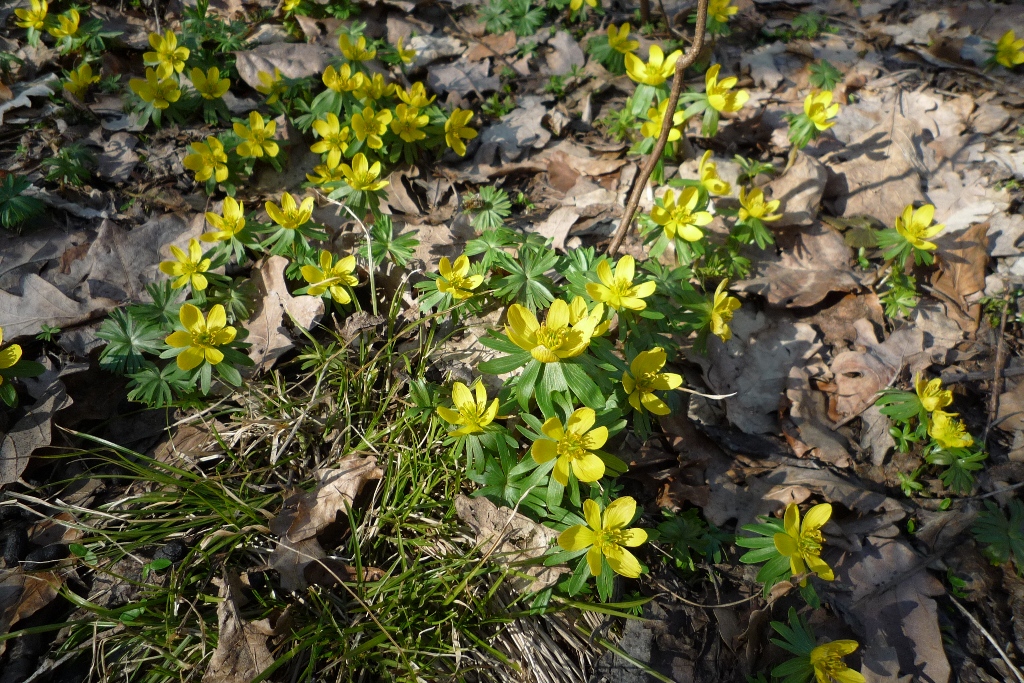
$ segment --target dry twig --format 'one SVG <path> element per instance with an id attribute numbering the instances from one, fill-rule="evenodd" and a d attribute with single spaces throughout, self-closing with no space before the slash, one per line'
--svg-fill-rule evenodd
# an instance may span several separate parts
<path id="1" fill-rule="evenodd" d="M 709 0 L 698 0 L 696 26 L 693 42 L 684 56 L 676 62 L 667 108 L 659 136 L 649 157 L 642 167 L 630 194 L 622 219 L 613 236 L 607 250 L 608 256 L 614 256 L 628 231 L 639 204 L 640 199 L 656 163 L 664 151 L 673 122 L 673 114 L 676 110 L 683 85 L 684 71 L 695 62 L 703 48 L 705 35 Z"/>

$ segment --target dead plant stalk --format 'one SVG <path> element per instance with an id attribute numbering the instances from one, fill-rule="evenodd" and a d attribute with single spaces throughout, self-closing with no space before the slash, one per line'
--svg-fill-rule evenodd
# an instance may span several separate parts
<path id="1" fill-rule="evenodd" d="M 648 181 L 658 160 L 664 151 L 673 122 L 673 114 L 676 110 L 683 85 L 685 70 L 696 61 L 703 48 L 705 35 L 709 0 L 698 0 L 696 24 L 693 42 L 684 56 L 676 62 L 666 113 L 663 119 L 659 136 L 650 155 L 640 170 L 639 175 L 632 189 L 621 221 L 617 228 L 607 249 L 608 256 L 615 256 L 631 224 Z"/>

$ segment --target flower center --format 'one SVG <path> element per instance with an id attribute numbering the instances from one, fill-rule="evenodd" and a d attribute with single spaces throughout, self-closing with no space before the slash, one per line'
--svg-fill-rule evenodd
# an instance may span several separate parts
<path id="1" fill-rule="evenodd" d="M 556 349 L 562 346 L 566 339 L 569 333 L 569 329 L 565 327 L 555 328 L 549 328 L 546 324 L 540 326 L 536 333 L 537 339 L 539 344 L 549 349 Z"/>
<path id="2" fill-rule="evenodd" d="M 827 676 L 831 678 L 838 678 L 836 676 L 847 669 L 839 654 L 835 652 L 828 652 L 820 656 L 814 663 L 814 667 L 822 672 Z"/>
<path id="3" fill-rule="evenodd" d="M 643 372 L 639 377 L 636 378 L 636 389 L 642 393 L 654 391 L 654 385 L 660 373 L 656 371 Z"/>
<path id="4" fill-rule="evenodd" d="M 446 278 L 450 286 L 455 289 L 467 289 L 467 282 L 468 278 L 464 278 L 456 273 L 452 273 L 448 278 Z"/>
<path id="5" fill-rule="evenodd" d="M 623 546 L 628 538 L 627 530 L 621 529 L 603 529 L 595 534 L 595 540 L 594 545 L 598 547 L 602 552 L 610 546 Z"/>
<path id="6" fill-rule="evenodd" d="M 819 530 L 813 531 L 805 531 L 801 533 L 797 544 L 800 554 L 805 557 L 810 556 L 819 556 L 822 548 L 823 538 Z"/>
<path id="7" fill-rule="evenodd" d="M 557 452 L 560 457 L 564 457 L 572 461 L 583 458 L 587 453 L 584 443 L 584 435 L 566 432 L 563 438 L 557 444 Z"/>
<path id="8" fill-rule="evenodd" d="M 627 280 L 623 278 L 616 278 L 613 284 L 609 289 L 610 289 L 614 297 L 619 298 L 628 297 L 630 296 L 633 288 L 633 284 L 631 280 Z"/>
<path id="9" fill-rule="evenodd" d="M 208 329 L 205 329 L 201 331 L 192 331 L 192 342 L 194 346 L 209 348 L 217 345 L 214 340 L 215 332 Z"/>

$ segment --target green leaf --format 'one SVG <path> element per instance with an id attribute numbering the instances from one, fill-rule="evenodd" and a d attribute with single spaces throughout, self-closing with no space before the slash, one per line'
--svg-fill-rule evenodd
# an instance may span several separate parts
<path id="1" fill-rule="evenodd" d="M 23 192 L 31 187 L 31 183 L 23 176 L 8 172 L 0 185 L 0 224 L 5 228 L 13 228 L 42 213 L 45 205 L 38 198 L 27 196 L 22 196 Z"/>
<path id="2" fill-rule="evenodd" d="M 571 360 L 560 363 L 562 372 L 570 390 L 586 406 L 596 410 L 602 409 L 605 404 L 605 399 L 598 386 L 584 370 L 581 365 Z"/>
<path id="3" fill-rule="evenodd" d="M 989 500 L 984 501 L 986 509 L 980 513 L 972 529 L 972 533 L 977 541 L 985 546 L 983 552 L 994 565 L 1003 564 L 1013 559 L 1018 575 L 1024 575 L 1024 504 L 1015 498 L 1008 503 L 1009 517 L 1005 517 L 996 504 Z"/>
<path id="4" fill-rule="evenodd" d="M 145 361 L 144 354 L 159 355 L 164 343 L 165 331 L 158 324 L 140 318 L 135 307 L 115 309 L 101 325 L 96 336 L 108 342 L 101 353 L 99 359 L 100 368 L 121 375 L 129 375 L 137 372 L 142 368 Z"/>
<path id="5" fill-rule="evenodd" d="M 484 374 L 503 374 L 511 372 L 527 364 L 532 358 L 531 353 L 519 351 L 520 353 L 512 355 L 496 358 L 480 363 L 477 369 Z"/>

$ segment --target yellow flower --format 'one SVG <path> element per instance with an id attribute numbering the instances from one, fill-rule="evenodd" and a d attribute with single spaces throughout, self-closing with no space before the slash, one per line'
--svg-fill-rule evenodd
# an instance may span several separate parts
<path id="1" fill-rule="evenodd" d="M 421 109 L 427 106 L 433 102 L 436 96 L 427 97 L 425 87 L 422 82 L 415 82 L 408 91 L 397 87 L 396 94 L 404 103 L 411 107 Z"/>
<path id="2" fill-rule="evenodd" d="M 631 53 L 639 48 L 639 42 L 634 40 L 629 40 L 630 24 L 627 22 L 617 28 L 613 23 L 608 26 L 607 33 L 609 46 L 615 50 L 623 54 Z"/>
<path id="3" fill-rule="evenodd" d="M 682 384 L 682 378 L 678 373 L 660 373 L 666 362 L 666 353 L 660 346 L 648 351 L 641 352 L 632 360 L 629 372 L 624 372 L 621 380 L 631 406 L 636 410 L 641 412 L 645 409 L 656 415 L 668 415 L 671 411 L 667 404 L 655 395 L 654 391 L 667 391 L 675 389 Z"/>
<path id="4" fill-rule="evenodd" d="M 218 67 L 211 67 L 204 73 L 202 69 L 195 67 L 190 72 L 191 80 L 196 90 L 201 94 L 204 99 L 213 100 L 221 98 L 230 89 L 230 80 L 227 78 L 220 79 L 220 71 Z"/>
<path id="5" fill-rule="evenodd" d="M 301 0 L 284 0 L 281 7 L 282 12 L 291 12 L 297 9 L 300 4 L 301 4 Z"/>
<path id="6" fill-rule="evenodd" d="M 44 0 L 31 0 L 31 10 L 16 9 L 15 13 L 20 20 L 16 22 L 19 27 L 29 29 L 34 29 L 40 32 L 44 27 L 46 18 L 48 11 L 48 3 Z"/>
<path id="7" fill-rule="evenodd" d="M 272 121 L 265 122 L 259 112 L 251 111 L 248 118 L 249 122 L 248 126 L 238 122 L 233 123 L 233 131 L 244 140 L 238 146 L 236 152 L 242 157 L 260 158 L 265 154 L 269 157 L 276 157 L 279 151 L 278 143 L 272 139 L 276 130 L 276 123 Z"/>
<path id="8" fill-rule="evenodd" d="M 351 127 L 358 141 L 366 141 L 367 146 L 371 149 L 379 149 L 383 146 L 382 135 L 386 133 L 387 125 L 393 118 L 392 112 L 388 108 L 375 113 L 371 107 L 365 107 L 361 113 L 352 114 Z"/>
<path id="9" fill-rule="evenodd" d="M 183 304 L 178 316 L 185 330 L 174 332 L 165 339 L 165 343 L 173 347 L 187 349 L 177 356 L 177 366 L 185 372 L 197 367 L 205 361 L 214 366 L 224 360 L 224 354 L 217 347 L 229 344 L 236 336 L 236 329 L 226 325 L 227 320 L 224 306 L 217 304 L 211 308 L 208 319 L 204 319 L 202 312 L 193 304 Z"/>
<path id="10" fill-rule="evenodd" d="M 345 287 L 351 287 L 358 284 L 358 280 L 353 274 L 356 264 L 355 256 L 350 255 L 340 259 L 335 263 L 333 255 L 329 251 L 321 250 L 319 258 L 320 268 L 306 264 L 300 269 L 303 277 L 311 285 L 307 292 L 312 296 L 320 296 L 329 290 L 332 299 L 339 304 L 347 304 L 351 302 L 351 297 Z"/>
<path id="11" fill-rule="evenodd" d="M 143 53 L 144 65 L 157 67 L 156 71 L 159 78 L 167 78 L 174 72 L 181 73 L 190 54 L 190 50 L 185 47 L 178 47 L 177 37 L 168 29 L 162 38 L 158 33 L 150 33 L 149 42 L 154 51 Z"/>
<path id="12" fill-rule="evenodd" d="M 935 378 L 929 381 L 924 379 L 919 372 L 915 377 L 914 382 L 917 395 L 922 405 L 926 411 L 931 412 L 947 407 L 952 403 L 953 398 L 951 390 L 942 390 L 941 378 Z"/>
<path id="13" fill-rule="evenodd" d="M 265 202 L 265 209 L 272 220 L 281 227 L 287 229 L 296 229 L 310 221 L 314 205 L 314 197 L 306 197 L 299 206 L 289 192 L 283 192 L 280 207 L 269 201 Z"/>
<path id="14" fill-rule="evenodd" d="M 818 131 L 823 131 L 832 127 L 835 122 L 831 120 L 836 117 L 840 109 L 840 104 L 832 104 L 833 93 L 829 91 L 813 92 L 806 97 L 804 103 L 804 113 L 812 122 Z"/>
<path id="15" fill-rule="evenodd" d="M 456 108 L 445 122 L 445 136 L 446 144 L 460 156 L 465 156 L 466 152 L 466 146 L 464 140 L 474 139 L 477 135 L 477 131 L 467 126 L 473 117 L 473 112 Z"/>
<path id="16" fill-rule="evenodd" d="M 395 48 L 397 55 L 402 63 L 407 65 L 413 62 L 417 54 L 415 49 L 411 48 L 405 49 L 403 43 L 404 37 L 400 36 L 397 41 Z"/>
<path id="17" fill-rule="evenodd" d="M 100 79 L 99 75 L 94 75 L 91 66 L 87 63 L 83 63 L 76 69 L 69 72 L 69 80 L 63 83 L 63 88 L 79 99 L 84 99 L 90 85 L 99 81 Z"/>
<path id="18" fill-rule="evenodd" d="M 587 525 L 575 525 L 561 533 L 558 538 L 558 545 L 569 552 L 589 548 L 586 558 L 592 575 L 599 576 L 602 570 L 602 558 L 606 558 L 613 571 L 628 578 L 638 578 L 642 571 L 639 561 L 624 547 L 636 547 L 647 541 L 647 532 L 639 528 L 625 528 L 633 519 L 636 509 L 635 500 L 631 497 L 622 497 L 610 503 L 602 515 L 597 502 L 587 499 L 582 506 Z"/>
<path id="19" fill-rule="evenodd" d="M 441 257 L 439 264 L 439 272 L 440 276 L 437 280 L 437 290 L 443 293 L 450 293 L 455 300 L 463 300 L 472 296 L 472 290 L 480 286 L 485 278 L 481 274 L 469 275 L 470 264 L 467 256 L 463 254 L 456 259 L 453 265 L 447 257 Z"/>
<path id="20" fill-rule="evenodd" d="M 60 40 L 64 38 L 70 38 L 77 34 L 79 27 L 80 16 L 78 10 L 72 9 L 67 12 L 58 16 L 58 26 L 47 29 L 51 36 Z"/>
<path id="21" fill-rule="evenodd" d="M 360 88 L 365 78 L 363 74 L 359 72 L 353 72 L 349 64 L 343 64 L 340 70 L 336 70 L 334 66 L 329 66 L 325 69 L 322 79 L 325 85 L 332 90 L 339 92 L 350 92 Z"/>
<path id="22" fill-rule="evenodd" d="M 781 555 L 789 557 L 791 571 L 794 577 L 806 573 L 810 570 L 826 581 L 834 581 L 834 571 L 820 557 L 821 549 L 824 542 L 820 529 L 830 518 L 832 509 L 830 504 L 821 504 L 813 506 L 807 513 L 802 525 L 800 521 L 800 511 L 796 504 L 791 503 L 787 507 L 784 518 L 785 533 L 775 533 L 774 538 L 774 545 Z M 806 578 L 801 581 L 801 585 L 806 585 Z"/>
<path id="23" fill-rule="evenodd" d="M 271 105 L 277 103 L 285 91 L 286 85 L 283 80 L 279 68 L 275 67 L 273 75 L 265 71 L 259 71 L 257 75 L 261 84 L 255 87 L 256 91 L 267 96 L 266 104 Z"/>
<path id="24" fill-rule="evenodd" d="M 18 344 L 13 344 L 4 349 L 0 349 L 0 370 L 7 369 L 12 367 L 17 364 L 22 356 L 22 349 Z M 0 346 L 3 342 L 3 328 L 0 326 Z M 0 375 L 0 384 L 3 384 L 3 377 Z"/>
<path id="25" fill-rule="evenodd" d="M 146 68 L 146 79 L 131 79 L 129 83 L 130 88 L 144 101 L 153 105 L 157 109 L 166 109 L 180 98 L 181 90 L 173 79 L 158 79 L 155 70 L 151 68 Z"/>
<path id="26" fill-rule="evenodd" d="M 711 154 L 711 150 L 707 150 L 702 156 L 699 167 L 700 182 L 710 194 L 723 196 L 731 194 L 731 188 L 730 184 L 724 181 L 718 176 L 716 163 L 709 161 Z"/>
<path id="27" fill-rule="evenodd" d="M 352 43 L 350 36 L 346 34 L 342 34 L 339 38 L 339 46 L 345 58 L 354 62 L 360 62 L 373 59 L 376 55 L 376 49 L 367 50 L 367 42 L 365 36 L 359 36 L 355 44 Z"/>
<path id="28" fill-rule="evenodd" d="M 372 78 L 364 77 L 359 87 L 354 93 L 357 98 L 362 101 L 371 104 L 384 97 L 392 94 L 398 88 L 395 84 L 387 82 L 382 74 L 374 74 Z"/>
<path id="29" fill-rule="evenodd" d="M 604 304 L 597 302 L 592 310 L 588 310 L 587 302 L 584 297 L 576 296 L 570 304 L 570 317 L 569 321 L 571 325 L 575 326 L 586 318 L 590 319 L 588 324 L 594 327 L 591 337 L 599 337 L 604 335 L 609 330 L 611 320 L 602 322 L 604 315 Z"/>
<path id="30" fill-rule="evenodd" d="M 959 448 L 965 448 L 970 446 L 974 443 L 973 438 L 966 430 L 964 423 L 956 418 L 956 414 L 947 413 L 941 410 L 935 410 L 931 415 L 928 427 L 928 435 L 944 449 Z"/>
<path id="31" fill-rule="evenodd" d="M 741 206 L 738 217 L 741 221 L 750 218 L 758 219 L 764 222 L 772 222 L 782 218 L 782 214 L 774 214 L 780 205 L 779 199 L 766 202 L 762 189 L 756 188 L 752 189 L 748 194 L 745 189 L 741 187 L 739 197 Z"/>
<path id="32" fill-rule="evenodd" d="M 652 108 L 647 111 L 647 117 L 649 120 L 642 125 L 641 130 L 642 135 L 646 137 L 655 139 L 659 136 L 668 104 L 668 100 L 664 100 L 657 108 Z M 668 142 L 673 142 L 679 140 L 682 136 L 682 131 L 675 127 L 682 124 L 684 120 L 684 111 L 676 111 L 673 115 L 673 127 L 669 129 Z"/>
<path id="33" fill-rule="evenodd" d="M 584 3 L 584 0 L 570 0 L 570 9 L 573 11 L 579 11 Z M 597 0 L 585 0 L 586 4 L 591 7 L 597 7 Z"/>
<path id="34" fill-rule="evenodd" d="M 624 309 L 638 311 L 646 309 L 646 303 L 642 299 L 650 296 L 656 291 L 656 283 L 649 281 L 634 285 L 635 261 L 632 256 L 625 255 L 617 262 L 613 276 L 608 260 L 604 260 L 597 266 L 597 274 L 601 283 L 587 283 L 586 289 L 591 298 L 607 305 L 617 311 Z"/>
<path id="35" fill-rule="evenodd" d="M 183 161 L 184 167 L 194 172 L 196 181 L 204 182 L 213 176 L 217 182 L 222 182 L 228 178 L 227 156 L 222 143 L 215 137 L 208 137 L 206 142 L 195 142 L 190 145 L 193 153 L 186 156 Z"/>
<path id="36" fill-rule="evenodd" d="M 712 215 L 705 211 L 694 211 L 699 199 L 699 193 L 696 187 L 686 187 L 681 193 L 677 202 L 675 191 L 669 188 L 662 199 L 663 206 L 655 206 L 651 212 L 651 217 L 654 222 L 662 226 L 668 239 L 674 239 L 677 235 L 682 239 L 692 242 L 700 240 L 703 236 L 703 232 L 700 227 L 709 224 L 713 219 Z"/>
<path id="37" fill-rule="evenodd" d="M 370 166 L 366 157 L 361 151 L 353 157 L 351 166 L 341 163 L 340 168 L 346 182 L 355 191 L 377 191 L 384 188 L 390 183 L 386 180 L 378 180 L 381 169 L 380 161 L 376 161 Z"/>
<path id="38" fill-rule="evenodd" d="M 330 167 L 325 164 L 314 165 L 313 174 L 306 174 L 307 180 L 312 183 L 319 185 L 343 180 L 344 176 L 341 170 L 340 166 Z"/>
<path id="39" fill-rule="evenodd" d="M 327 162 L 327 168 L 336 168 L 340 163 L 342 156 L 347 149 L 350 136 L 350 130 L 347 126 L 342 128 L 336 114 L 329 112 L 324 120 L 319 119 L 313 122 L 312 127 L 322 140 L 313 144 L 310 149 L 315 153 L 328 155 Z"/>
<path id="40" fill-rule="evenodd" d="M 729 77 L 719 81 L 717 77 L 721 68 L 721 64 L 716 64 L 709 68 L 705 75 L 706 85 L 706 93 L 710 106 L 720 112 L 737 112 L 749 98 L 749 93 L 745 90 L 731 91 L 738 81 L 737 77 Z"/>
<path id="41" fill-rule="evenodd" d="M 732 0 L 710 0 L 708 10 L 708 16 L 713 18 L 720 23 L 727 23 L 730 17 L 738 12 L 738 8 L 730 4 Z"/>
<path id="42" fill-rule="evenodd" d="M 866 683 L 865 677 L 859 672 L 849 668 L 842 662 L 841 658 L 855 651 L 860 645 L 854 640 L 839 640 L 829 642 L 814 648 L 810 654 L 810 662 L 813 668 L 817 683 L 831 683 L 835 681 L 839 683 Z"/>
<path id="43" fill-rule="evenodd" d="M 395 112 L 396 116 L 391 123 L 391 130 L 407 143 L 411 143 L 426 138 L 426 133 L 419 129 L 429 123 L 429 116 L 421 115 L 417 109 L 402 103 L 396 106 Z"/>
<path id="44" fill-rule="evenodd" d="M 589 316 L 574 325 L 570 326 L 570 307 L 564 300 L 556 299 L 549 308 L 545 321 L 542 326 L 533 312 L 519 304 L 514 304 L 508 309 L 505 331 L 511 341 L 521 348 L 531 353 L 532 357 L 540 362 L 549 363 L 581 355 L 587 348 L 594 333 L 595 319 Z"/>
<path id="45" fill-rule="evenodd" d="M 662 50 L 658 45 L 652 45 L 650 49 L 649 60 L 646 64 L 634 54 L 630 53 L 625 54 L 625 65 L 627 73 L 631 79 L 639 83 L 655 86 L 659 86 L 672 77 L 677 60 L 682 56 L 682 51 L 678 50 L 669 55 L 666 59 Z"/>
<path id="46" fill-rule="evenodd" d="M 475 386 L 475 401 L 473 394 L 467 386 L 460 382 L 455 382 L 452 391 L 452 398 L 455 410 L 441 406 L 437 407 L 437 412 L 443 419 L 460 428 L 449 432 L 449 435 L 460 436 L 484 432 L 484 428 L 493 421 L 497 414 L 499 404 L 499 400 L 495 397 L 488 407 L 486 389 L 479 380 Z"/>
<path id="47" fill-rule="evenodd" d="M 168 276 L 178 278 L 171 283 L 176 288 L 181 288 L 190 282 L 192 289 L 200 291 L 205 290 L 208 284 L 208 279 L 202 274 L 208 271 L 212 260 L 203 257 L 202 250 L 198 241 L 194 238 L 189 240 L 188 253 L 171 244 L 170 249 L 176 261 L 164 261 L 159 264 L 159 269 Z"/>
<path id="48" fill-rule="evenodd" d="M 937 235 L 945 228 L 944 224 L 932 224 L 935 209 L 934 205 L 927 204 L 916 210 L 910 204 L 905 208 L 901 216 L 897 217 L 895 224 L 896 231 L 910 243 L 916 249 L 929 251 L 937 249 L 937 245 L 927 240 Z"/>
<path id="49" fill-rule="evenodd" d="M 207 221 L 218 230 L 214 232 L 203 233 L 200 237 L 201 241 L 208 242 L 227 241 L 231 239 L 243 230 L 246 223 L 243 204 L 230 197 L 225 197 L 221 216 L 211 212 L 206 212 L 205 216 Z"/>
<path id="50" fill-rule="evenodd" d="M 1012 68 L 1017 65 L 1024 63 L 1024 38 L 1017 39 L 1013 30 L 1008 30 L 1000 39 L 996 45 L 995 50 L 995 61 L 1006 68 Z"/>
<path id="51" fill-rule="evenodd" d="M 732 332 L 728 324 L 733 318 L 734 311 L 741 307 L 741 303 L 737 298 L 729 296 L 727 290 L 728 280 L 722 280 L 715 291 L 710 318 L 710 327 L 711 333 L 717 336 L 723 341 L 731 340 Z"/>
<path id="52" fill-rule="evenodd" d="M 541 464 L 557 458 L 553 471 L 553 478 L 564 486 L 568 485 L 568 477 L 570 468 L 580 482 L 596 482 L 605 474 L 605 463 L 593 451 L 599 449 L 606 443 L 608 436 L 608 429 L 603 426 L 592 429 L 596 419 L 595 411 L 589 408 L 581 408 L 574 411 L 564 427 L 558 417 L 551 417 L 542 424 L 542 432 L 547 438 L 536 439 L 531 448 L 531 453 L 534 460 Z"/>

